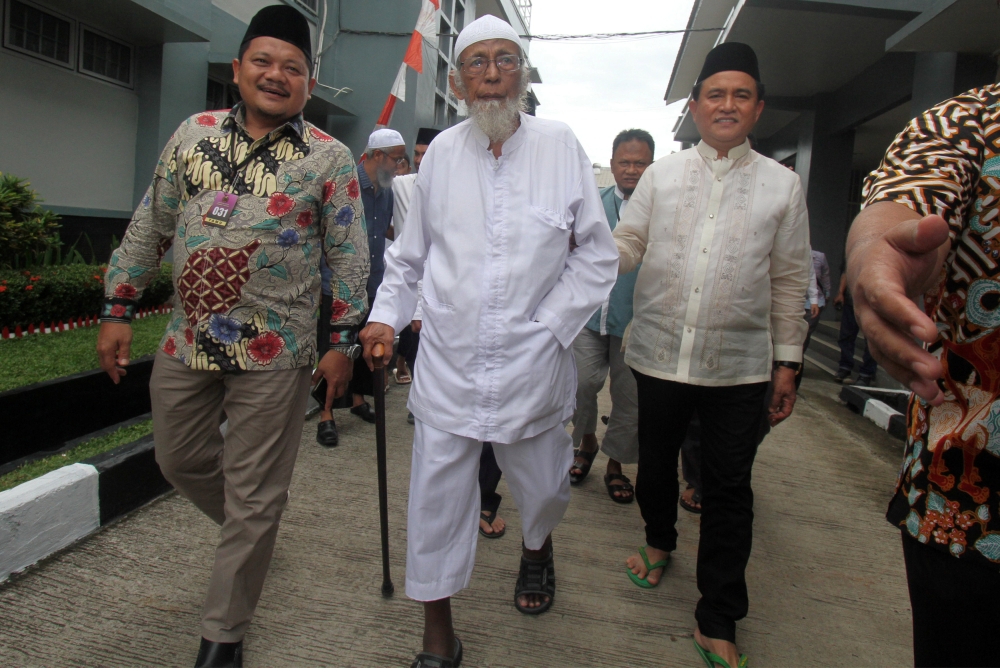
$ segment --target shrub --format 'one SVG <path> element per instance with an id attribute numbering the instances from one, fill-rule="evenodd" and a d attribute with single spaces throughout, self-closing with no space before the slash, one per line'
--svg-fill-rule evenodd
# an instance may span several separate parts
<path id="1" fill-rule="evenodd" d="M 103 278 L 106 265 L 73 265 L 40 267 L 29 270 L 0 270 L 0 325 L 13 329 L 17 325 L 25 326 L 31 323 L 38 325 L 98 314 L 104 295 Z M 149 283 L 139 303 L 141 308 L 158 306 L 168 302 L 173 293 L 172 266 L 164 262 L 158 275 Z"/>
<path id="2" fill-rule="evenodd" d="M 0 173 L 0 268 L 15 268 L 43 264 L 60 246 L 58 216 L 52 212 L 41 208 L 36 192 L 30 189 L 27 181 L 8 174 Z"/>

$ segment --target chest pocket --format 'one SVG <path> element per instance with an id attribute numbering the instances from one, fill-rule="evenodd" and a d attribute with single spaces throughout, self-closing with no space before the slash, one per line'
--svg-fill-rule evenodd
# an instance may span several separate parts
<path id="1" fill-rule="evenodd" d="M 573 219 L 572 217 L 559 213 L 547 208 L 532 206 L 530 209 L 532 219 L 537 220 L 553 228 L 567 232 L 571 232 Z"/>

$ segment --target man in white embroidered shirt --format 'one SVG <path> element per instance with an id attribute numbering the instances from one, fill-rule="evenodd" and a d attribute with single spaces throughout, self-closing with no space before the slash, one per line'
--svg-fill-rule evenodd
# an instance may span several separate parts
<path id="1" fill-rule="evenodd" d="M 735 645 L 736 621 L 746 616 L 749 606 L 744 572 L 751 552 L 753 501 L 750 479 L 759 433 L 765 419 L 773 426 L 790 415 L 795 401 L 794 376 L 801 363 L 806 327 L 801 308 L 808 284 L 810 258 L 808 216 L 798 175 L 751 150 L 747 137 L 764 107 L 756 54 L 746 44 L 723 43 L 711 51 L 691 95 L 690 110 L 702 138 L 698 146 L 661 159 L 645 171 L 614 234 L 620 254 L 620 272 L 629 272 L 641 261 L 634 297 L 634 315 L 624 359 L 636 375 L 639 407 L 639 464 L 635 493 L 646 527 L 647 545 L 627 560 L 628 574 L 637 585 L 648 588 L 659 583 L 668 554 L 675 549 L 678 489 L 677 457 L 692 415 L 697 411 L 701 424 L 703 507 L 696 579 L 702 596 L 696 610 L 695 646 L 704 659 L 710 653 L 734 667 L 744 665 Z M 773 376 L 774 392 L 768 408 L 765 404 L 767 387 Z"/>
<path id="2" fill-rule="evenodd" d="M 377 340 L 391 350 L 392 336 L 408 323 L 416 305 L 416 281 L 423 277 L 423 327 L 409 403 L 415 422 L 407 533 L 406 594 L 425 603 L 424 647 L 413 666 L 451 666 L 459 664 L 462 652 L 452 627 L 449 597 L 469 585 L 478 535 L 480 500 L 477 477 L 483 440 L 490 441 L 522 515 L 524 548 L 513 601 L 520 612 L 536 615 L 552 606 L 555 587 L 550 535 L 568 506 L 572 441 L 564 428 L 573 414 L 576 377 L 572 341 L 613 288 L 617 274 L 617 254 L 587 156 L 570 129 L 562 123 L 527 116 L 519 111 L 529 81 L 517 34 L 510 25 L 489 14 L 468 25 L 457 38 L 458 70 L 450 76 L 454 91 L 469 107 L 471 119 L 441 133 L 429 147 L 417 178 L 404 230 L 388 253 L 386 273 L 362 337 L 366 358 Z M 570 250 L 571 233 L 579 246 Z"/>

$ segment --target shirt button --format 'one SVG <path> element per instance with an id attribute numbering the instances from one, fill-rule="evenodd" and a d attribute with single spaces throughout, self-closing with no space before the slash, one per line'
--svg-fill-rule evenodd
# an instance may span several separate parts
<path id="1" fill-rule="evenodd" d="M 708 253 L 708 249 L 707 248 L 703 248 L 702 251 L 704 253 Z"/>
<path id="2" fill-rule="evenodd" d="M 717 180 L 718 182 L 722 182 L 722 178 L 718 178 Z"/>
<path id="3" fill-rule="evenodd" d="M 700 292 L 700 288 L 699 287 L 695 287 L 694 291 L 695 293 L 699 293 Z"/>
<path id="4" fill-rule="evenodd" d="M 691 333 L 692 332 L 692 328 L 688 327 L 687 330 L 688 333 Z"/>
<path id="5" fill-rule="evenodd" d="M 714 214 L 709 214 L 709 218 L 712 219 L 714 218 Z"/>

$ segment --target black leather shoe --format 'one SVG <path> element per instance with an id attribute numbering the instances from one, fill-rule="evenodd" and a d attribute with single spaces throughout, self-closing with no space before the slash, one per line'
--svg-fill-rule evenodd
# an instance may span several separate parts
<path id="1" fill-rule="evenodd" d="M 321 421 L 317 427 L 317 435 L 316 437 L 317 443 L 326 448 L 333 448 L 338 446 L 339 442 L 339 436 L 336 425 L 335 420 Z"/>
<path id="2" fill-rule="evenodd" d="M 376 420 L 375 414 L 371 406 L 367 401 L 359 405 L 351 408 L 350 411 L 353 414 L 358 416 L 367 422 L 375 424 Z"/>
<path id="3" fill-rule="evenodd" d="M 242 668 L 242 649 L 243 645 L 242 641 L 231 643 L 213 642 L 202 637 L 195 668 Z"/>

